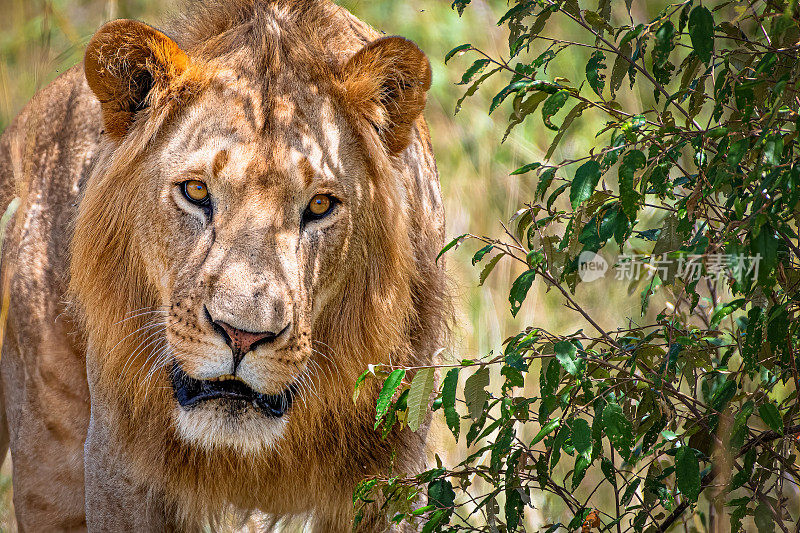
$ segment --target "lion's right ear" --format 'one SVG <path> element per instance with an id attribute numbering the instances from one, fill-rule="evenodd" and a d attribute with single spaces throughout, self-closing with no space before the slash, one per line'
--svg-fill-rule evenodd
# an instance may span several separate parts
<path id="1" fill-rule="evenodd" d="M 189 57 L 177 44 L 164 34 L 141 22 L 130 20 L 116 20 L 106 24 L 99 29 L 88 44 L 84 61 L 85 75 L 89 86 L 101 103 L 105 131 L 117 140 L 125 135 L 136 112 L 146 107 L 155 88 L 166 90 L 186 69 L 189 63 Z"/>

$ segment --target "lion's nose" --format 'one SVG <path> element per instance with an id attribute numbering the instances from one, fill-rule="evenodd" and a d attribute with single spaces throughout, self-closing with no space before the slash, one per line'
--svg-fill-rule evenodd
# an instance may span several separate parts
<path id="1" fill-rule="evenodd" d="M 254 349 L 258 346 L 264 344 L 272 343 L 288 331 L 290 324 L 288 324 L 279 331 L 275 332 L 268 331 L 262 332 L 251 332 L 236 328 L 225 322 L 217 320 L 212 322 L 216 330 L 223 338 L 233 353 L 233 361 L 232 374 L 235 374 L 238 366 L 246 354 Z"/>

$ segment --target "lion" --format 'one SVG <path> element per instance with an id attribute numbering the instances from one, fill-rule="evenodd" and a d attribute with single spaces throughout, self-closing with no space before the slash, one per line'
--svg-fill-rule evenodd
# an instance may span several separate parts
<path id="1" fill-rule="evenodd" d="M 116 20 L 101 27 L 88 44 L 84 60 L 37 94 L 0 138 L 0 202 L 20 197 L 21 204 L 3 245 L 4 274 L 10 288 L 10 311 L 2 348 L 3 452 L 10 446 L 13 462 L 14 504 L 20 531 L 188 531 L 222 528 L 228 518 L 263 512 L 271 524 L 301 519 L 320 533 L 352 529 L 354 486 L 367 476 L 412 473 L 425 467 L 425 431 L 394 430 L 384 439 L 374 428 L 378 381 L 369 382 L 354 402 L 354 382 L 369 364 L 428 366 L 446 334 L 447 300 L 444 267 L 435 260 L 444 240 L 444 219 L 438 175 L 423 113 L 432 72 L 425 54 L 409 39 L 381 35 L 341 7 L 323 0 L 210 0 L 191 3 L 163 32 L 136 20 Z M 360 531 L 384 531 L 389 520 L 375 509 L 359 522 Z"/>

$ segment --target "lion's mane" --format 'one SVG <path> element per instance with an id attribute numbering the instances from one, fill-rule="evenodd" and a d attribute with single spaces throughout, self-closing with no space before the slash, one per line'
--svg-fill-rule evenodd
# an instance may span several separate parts
<path id="1" fill-rule="evenodd" d="M 329 482 L 345 490 L 363 475 L 386 470 L 391 446 L 398 445 L 398 461 L 410 468 L 422 459 L 403 455 L 420 453 L 419 446 L 405 446 L 423 438 L 406 432 L 384 441 L 373 429 L 377 384 L 371 382 L 354 404 L 352 395 L 355 378 L 371 363 L 391 363 L 411 366 L 427 364 L 442 338 L 448 310 L 442 268 L 434 259 L 442 241 L 440 228 L 431 238 L 429 226 L 441 228 L 441 221 L 416 217 L 401 185 L 413 164 L 435 169 L 426 127 L 421 118 L 399 134 L 413 137 L 411 146 L 396 158 L 373 135 L 361 134 L 370 168 L 369 192 L 372 209 L 357 232 L 358 260 L 339 273 L 344 284 L 313 325 L 314 338 L 329 348 L 328 357 L 318 360 L 323 372 L 316 373 L 315 394 L 307 396 L 278 445 L 256 457 L 221 450 L 211 451 L 189 446 L 176 436 L 170 421 L 172 401 L 165 370 L 152 371 L 152 354 L 168 348 L 157 332 L 144 339 L 149 311 L 159 307 L 159 295 L 146 274 L 148 260 L 136 240 L 135 211 L 143 208 L 130 191 L 142 186 L 153 146 L 188 102 L 202 91 L 215 89 L 208 83 L 219 59 L 234 60 L 241 71 L 268 81 L 276 69 L 291 68 L 328 87 L 347 107 L 360 108 L 366 100 L 378 98 L 376 82 L 348 85 L 339 65 L 378 34 L 334 4 L 309 0 L 220 0 L 194 4 L 167 32 L 193 60 L 168 73 L 170 85 L 152 93 L 149 103 L 121 142 L 108 138 L 83 191 L 71 246 L 71 295 L 83 324 L 91 360 L 99 362 L 89 373 L 96 372 L 92 401 L 102 401 L 120 423 L 115 432 L 140 479 L 161 488 L 160 493 L 188 520 L 202 515 L 214 521 L 230 500 L 243 510 L 258 506 L 254 494 L 269 493 L 276 507 L 265 512 L 303 506 L 289 498 L 290 479 L 318 479 L 343 467 L 349 476 Z M 308 494 L 292 496 L 298 500 L 330 497 L 325 486 L 311 486 Z M 124 70 L 142 59 L 132 55 L 118 64 Z M 376 107 L 376 121 L 390 111 Z M 354 127 L 367 127 L 354 119 Z"/>

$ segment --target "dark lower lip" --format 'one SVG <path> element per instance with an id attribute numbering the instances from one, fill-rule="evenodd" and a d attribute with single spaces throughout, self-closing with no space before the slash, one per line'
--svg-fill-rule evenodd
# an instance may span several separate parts
<path id="1" fill-rule="evenodd" d="M 296 387 L 291 385 L 281 393 L 272 395 L 262 394 L 255 391 L 243 382 L 236 380 L 216 381 L 200 380 L 190 377 L 176 363 L 171 370 L 171 382 L 176 400 L 185 410 L 207 401 L 216 400 L 233 403 L 250 404 L 268 417 L 282 417 L 291 407 Z"/>

